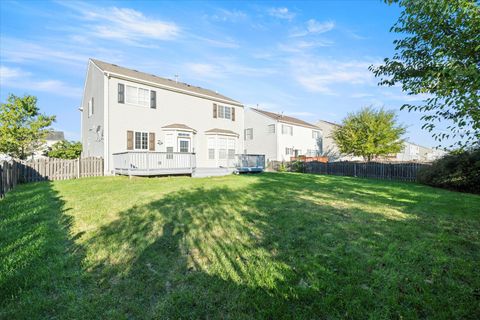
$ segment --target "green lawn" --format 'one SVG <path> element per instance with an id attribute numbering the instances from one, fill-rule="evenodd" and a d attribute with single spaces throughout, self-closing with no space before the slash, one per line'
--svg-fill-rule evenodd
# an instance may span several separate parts
<path id="1" fill-rule="evenodd" d="M 104 177 L 21 185 L 0 202 L 0 319 L 25 318 L 91 319 L 262 318 L 272 319 L 287 318 L 433 318 L 437 319 L 476 318 L 480 317 L 480 196 L 456 193 L 413 184 L 330 176 L 273 173 L 268 174 L 197 179 L 184 177 L 172 178 L 130 179 L 123 177 Z"/>

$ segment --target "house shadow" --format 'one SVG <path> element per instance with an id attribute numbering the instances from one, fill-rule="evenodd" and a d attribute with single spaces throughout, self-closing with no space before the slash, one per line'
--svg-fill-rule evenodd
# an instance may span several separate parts
<path id="1" fill-rule="evenodd" d="M 430 246 L 439 238 L 434 227 L 421 234 L 423 216 L 408 213 L 404 209 L 413 207 L 419 200 L 409 194 L 407 187 L 398 191 L 403 197 L 396 201 L 381 185 L 372 184 L 368 189 L 386 193 L 379 198 L 380 204 L 404 214 L 397 216 L 368 211 L 360 206 L 353 209 L 334 205 L 321 199 L 331 200 L 332 194 L 322 194 L 321 182 L 308 175 L 292 178 L 292 175 L 267 174 L 245 178 L 254 180 L 247 186 L 201 187 L 181 190 L 144 205 L 135 206 L 121 213 L 119 219 L 103 227 L 87 245 L 103 252 L 111 252 L 88 266 L 94 273 L 95 280 L 108 295 L 97 301 L 114 317 L 139 318 L 317 318 L 396 317 L 404 315 L 407 309 L 410 315 L 421 317 L 435 314 L 435 310 L 444 307 L 441 301 L 435 301 L 437 287 L 424 280 L 432 279 L 433 257 L 438 251 L 429 252 Z M 370 193 L 362 194 L 353 180 L 338 184 L 338 188 L 348 190 L 341 198 L 355 197 L 357 203 L 368 205 Z M 415 240 L 416 251 L 407 244 Z M 452 292 L 460 292 L 460 288 L 451 286 Z M 418 263 L 425 264 L 426 268 L 418 268 Z"/>

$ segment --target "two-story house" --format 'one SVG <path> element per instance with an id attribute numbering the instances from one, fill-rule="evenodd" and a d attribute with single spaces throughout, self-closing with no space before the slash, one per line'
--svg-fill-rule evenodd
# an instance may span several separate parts
<path id="1" fill-rule="evenodd" d="M 245 128 L 244 132 L 245 146 L 245 153 L 256 154 L 264 154 L 267 161 L 288 161 L 293 157 L 301 155 L 310 156 L 317 156 L 320 152 L 321 129 L 314 125 L 299 119 L 281 114 L 266 111 L 254 108 L 248 108 L 245 112 Z"/>
<path id="2" fill-rule="evenodd" d="M 105 174 L 122 173 L 145 175 L 188 173 L 195 174 L 206 168 L 210 173 L 217 168 L 220 173 L 233 166 L 233 157 L 243 151 L 244 108 L 241 103 L 213 91 L 93 59 L 89 59 L 81 109 L 82 113 L 82 140 L 84 157 L 95 156 L 104 157 Z"/>

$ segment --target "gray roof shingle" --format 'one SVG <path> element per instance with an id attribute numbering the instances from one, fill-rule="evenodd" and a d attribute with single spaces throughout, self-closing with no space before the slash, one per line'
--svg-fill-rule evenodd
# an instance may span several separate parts
<path id="1" fill-rule="evenodd" d="M 314 129 L 320 129 L 320 128 L 314 125 L 299 119 L 281 114 L 266 111 L 254 108 L 251 109 L 264 115 L 280 122 L 297 125 L 306 127 Z"/>

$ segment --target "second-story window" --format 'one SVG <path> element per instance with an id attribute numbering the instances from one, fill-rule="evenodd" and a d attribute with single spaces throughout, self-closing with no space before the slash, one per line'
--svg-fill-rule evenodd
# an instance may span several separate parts
<path id="1" fill-rule="evenodd" d="M 283 123 L 282 128 L 282 134 L 287 135 L 293 135 L 293 127 L 289 125 L 284 125 Z"/>
<path id="2" fill-rule="evenodd" d="M 247 140 L 253 140 L 253 128 L 249 128 L 245 129 L 244 139 Z"/>
<path id="3" fill-rule="evenodd" d="M 317 139 L 320 137 L 320 132 L 315 130 L 313 130 L 312 133 L 312 138 Z"/>
<path id="4" fill-rule="evenodd" d="M 272 125 L 268 125 L 268 133 L 275 133 L 275 124 L 270 124 Z"/>
<path id="5" fill-rule="evenodd" d="M 125 103 L 133 105 L 155 108 L 156 106 L 156 96 L 155 91 L 128 85 L 126 85 L 125 96 Z M 123 99 L 123 92 L 122 97 Z M 119 88 L 120 90 L 120 85 Z"/>
<path id="6" fill-rule="evenodd" d="M 221 105 L 218 105 L 218 118 L 231 119 L 232 119 L 232 107 L 225 106 Z"/>
<path id="7" fill-rule="evenodd" d="M 88 117 L 91 118 L 89 117 L 93 116 L 94 112 L 94 99 L 93 97 L 89 100 L 88 105 Z"/>

